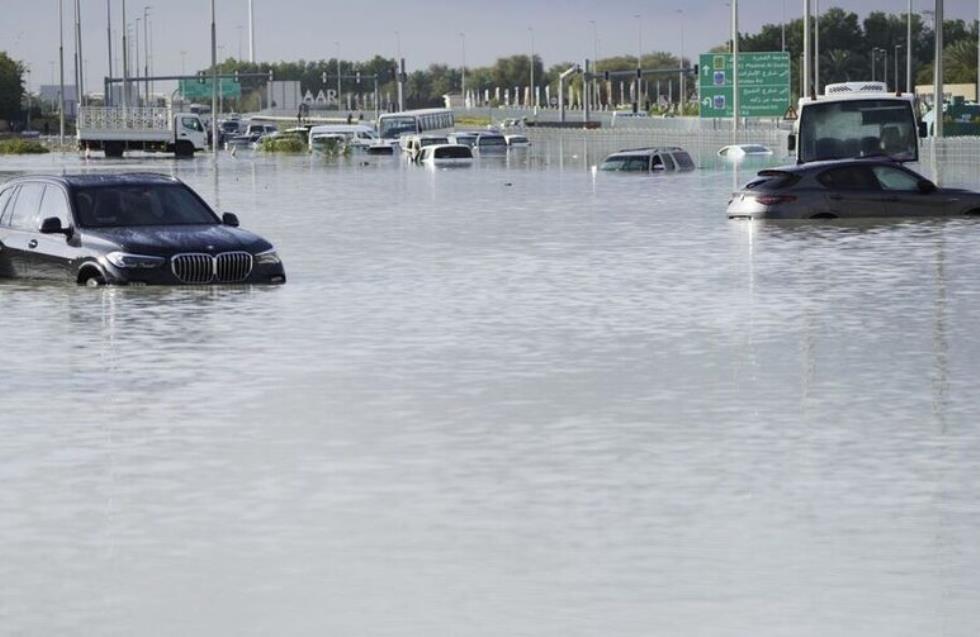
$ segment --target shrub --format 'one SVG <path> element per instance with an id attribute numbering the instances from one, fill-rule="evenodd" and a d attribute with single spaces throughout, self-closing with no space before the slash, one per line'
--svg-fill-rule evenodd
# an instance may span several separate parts
<path id="1" fill-rule="evenodd" d="M 6 140 L 0 140 L 0 155 L 44 154 L 51 151 L 39 142 L 34 140 L 14 139 L 8 139 Z"/>
<path id="2" fill-rule="evenodd" d="M 306 145 L 302 140 L 297 137 L 291 136 L 285 136 L 275 137 L 271 136 L 260 139 L 260 150 L 267 152 L 286 153 L 301 153 L 306 151 Z"/>

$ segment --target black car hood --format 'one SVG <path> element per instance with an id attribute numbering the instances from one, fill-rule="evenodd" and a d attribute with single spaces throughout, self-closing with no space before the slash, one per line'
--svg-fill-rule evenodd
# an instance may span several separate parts
<path id="1" fill-rule="evenodd" d="M 116 249 L 130 253 L 165 256 L 179 253 L 194 252 L 215 253 L 244 250 L 255 253 L 273 247 L 267 241 L 250 232 L 230 226 L 215 224 L 213 225 L 188 225 L 100 228 L 85 228 L 81 231 L 83 243 L 92 247 Z"/>

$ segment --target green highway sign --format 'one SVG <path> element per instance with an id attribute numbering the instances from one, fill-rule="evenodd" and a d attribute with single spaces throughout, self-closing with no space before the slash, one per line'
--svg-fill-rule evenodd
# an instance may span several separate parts
<path id="1" fill-rule="evenodd" d="M 791 65 L 789 52 L 739 53 L 739 75 L 740 117 L 783 117 L 791 105 Z M 729 53 L 708 54 L 700 55 L 699 84 L 700 110 L 701 118 L 731 118 L 733 114 L 733 56 Z"/>
<path id="2" fill-rule="evenodd" d="M 212 94 L 211 81 L 210 77 L 205 77 L 203 81 L 199 80 L 179 80 L 180 93 L 188 100 L 210 98 Z M 221 78 L 218 83 L 219 95 L 228 98 L 239 98 L 241 95 L 241 85 L 232 78 Z"/>

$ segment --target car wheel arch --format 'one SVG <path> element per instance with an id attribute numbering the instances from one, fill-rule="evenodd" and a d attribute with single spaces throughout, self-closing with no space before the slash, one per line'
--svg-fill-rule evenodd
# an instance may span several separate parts
<path id="1" fill-rule="evenodd" d="M 839 219 L 838 215 L 832 213 L 826 212 L 821 212 L 823 213 L 818 213 L 809 217 L 809 219 L 816 220 L 828 220 Z"/>
<path id="2" fill-rule="evenodd" d="M 76 282 L 80 285 L 85 285 L 91 278 L 100 279 L 103 283 L 107 281 L 105 273 L 101 266 L 94 262 L 86 262 L 79 267 Z"/>

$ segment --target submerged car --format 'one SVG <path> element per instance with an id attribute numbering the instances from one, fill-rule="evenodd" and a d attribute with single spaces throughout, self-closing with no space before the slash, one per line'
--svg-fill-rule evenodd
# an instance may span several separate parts
<path id="1" fill-rule="evenodd" d="M 762 171 L 730 200 L 727 213 L 730 219 L 832 219 L 980 215 L 980 193 L 959 189 L 939 188 L 934 183 L 897 162 L 885 159 L 857 159 L 818 162 Z"/>
<path id="2" fill-rule="evenodd" d="M 177 179 L 159 174 L 129 174 L 109 175 L 49 176 L 22 176 L 0 185 L 0 277 L 9 277 L 68 281 L 89 286 L 139 284 L 187 284 L 286 283 L 283 265 L 272 244 L 257 235 L 239 228 L 238 218 L 229 212 L 220 217 L 189 187 Z"/>
<path id="3" fill-rule="evenodd" d="M 505 139 L 508 147 L 515 148 L 526 148 L 532 146 L 529 138 L 521 134 L 506 134 Z"/>
<path id="4" fill-rule="evenodd" d="M 768 157 L 774 154 L 770 148 L 760 144 L 737 144 L 724 147 L 718 151 L 718 155 L 727 159 L 736 160 L 752 157 Z"/>
<path id="5" fill-rule="evenodd" d="M 428 146 L 424 147 L 421 151 L 419 161 L 422 165 L 443 166 L 471 165 L 473 159 L 472 149 L 468 146 L 463 144 L 440 144 L 442 145 Z"/>
<path id="6" fill-rule="evenodd" d="M 673 171 L 687 171 L 695 169 L 695 164 L 689 153 L 678 147 L 655 147 L 619 151 L 607 157 L 600 166 L 600 170 L 610 172 L 624 172 L 648 174 L 656 172 Z"/>

